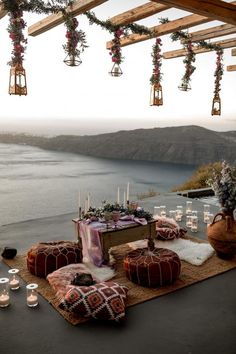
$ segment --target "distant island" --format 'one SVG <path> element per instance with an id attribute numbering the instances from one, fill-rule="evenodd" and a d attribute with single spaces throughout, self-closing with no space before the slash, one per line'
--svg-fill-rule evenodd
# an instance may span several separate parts
<path id="1" fill-rule="evenodd" d="M 236 131 L 218 132 L 192 125 L 193 126 L 168 127 L 164 128 L 140 129 L 95 135 L 90 136 L 86 135 L 82 136 L 70 135 L 61 135 L 54 137 L 44 137 L 26 134 L 0 133 L 0 143 L 15 144 L 24 144 L 37 147 L 48 150 L 68 152 L 102 158 L 122 159 L 177 163 L 196 165 L 200 165 L 225 159 L 231 163 L 236 163 Z"/>

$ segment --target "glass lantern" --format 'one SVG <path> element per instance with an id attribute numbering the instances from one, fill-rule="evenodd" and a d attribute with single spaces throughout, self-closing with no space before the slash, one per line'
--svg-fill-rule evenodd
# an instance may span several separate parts
<path id="1" fill-rule="evenodd" d="M 186 218 L 186 226 L 187 228 L 191 228 L 192 224 L 192 216 L 191 215 L 187 215 Z"/>
<path id="2" fill-rule="evenodd" d="M 20 269 L 11 269 L 8 271 L 9 277 L 9 287 L 11 290 L 15 290 L 19 289 L 20 285 L 18 284 L 20 284 L 18 276 L 19 270 Z"/>
<path id="3" fill-rule="evenodd" d="M 186 204 L 186 215 L 191 215 L 192 213 L 192 201 L 187 201 Z"/>
<path id="4" fill-rule="evenodd" d="M 0 278 L 0 307 L 5 307 L 9 306 L 10 302 L 9 289 L 9 278 Z"/>
<path id="5" fill-rule="evenodd" d="M 27 292 L 27 305 L 30 307 L 36 307 L 38 304 L 38 295 L 36 289 L 38 288 L 38 284 L 32 283 L 33 284 L 29 284 L 26 286 Z"/>
<path id="6" fill-rule="evenodd" d="M 196 216 L 192 216 L 191 219 L 191 231 L 193 232 L 197 232 L 198 230 L 198 217 Z"/>
<path id="7" fill-rule="evenodd" d="M 160 207 L 158 206 L 154 206 L 154 212 L 153 217 L 155 220 L 159 218 L 160 216 Z"/>
<path id="8" fill-rule="evenodd" d="M 166 206 L 162 205 L 161 207 L 160 205 L 160 213 L 161 217 L 166 217 Z"/>

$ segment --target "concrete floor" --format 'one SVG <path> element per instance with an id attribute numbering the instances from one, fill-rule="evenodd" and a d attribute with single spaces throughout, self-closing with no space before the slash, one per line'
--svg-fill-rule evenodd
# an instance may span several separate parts
<path id="1" fill-rule="evenodd" d="M 11 306 L 5 309 L 0 309 L 0 354 L 7 354 L 55 354 L 76 353 L 85 354 L 89 353 L 104 354 L 153 354 L 198 354 L 236 354 L 236 269 L 170 294 L 127 309 L 127 319 L 123 324 L 119 324 L 91 321 L 76 327 L 71 325 L 41 297 L 39 308 L 31 309 L 26 306 L 26 297 L 25 284 L 21 280 L 21 288 L 15 292 L 11 292 Z M 31 245 L 40 241 L 59 240 L 67 239 L 74 240 L 76 235 L 71 218 L 76 217 L 75 213 L 40 219 L 0 227 L 0 247 L 13 246 L 17 248 L 19 254 L 25 252 Z M 147 200 L 141 204 L 152 212 L 154 205 L 166 205 L 168 209 L 172 209 L 179 205 L 185 205 L 186 198 L 170 194 Z M 203 203 L 193 200 L 194 209 L 199 210 L 199 217 L 202 217 Z M 1 261 L 0 266 L 0 277 L 6 276 L 8 268 Z M 195 236 L 205 238 L 206 225 L 201 223 L 201 229 Z M 217 212 L 217 208 L 212 208 L 212 212 Z"/>

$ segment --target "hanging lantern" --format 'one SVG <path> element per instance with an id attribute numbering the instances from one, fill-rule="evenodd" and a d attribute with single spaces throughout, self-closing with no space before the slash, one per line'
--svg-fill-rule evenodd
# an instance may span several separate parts
<path id="1" fill-rule="evenodd" d="M 158 84 L 153 84 L 151 87 L 150 102 L 150 106 L 159 106 L 163 105 L 163 98 L 162 87 L 160 83 L 156 83 Z"/>
<path id="2" fill-rule="evenodd" d="M 9 94 L 12 95 L 27 95 L 26 75 L 25 70 L 22 65 L 23 64 L 16 64 L 16 65 L 11 67 L 10 71 L 9 88 Z"/>
<path id="3" fill-rule="evenodd" d="M 113 67 L 112 68 L 111 72 L 108 72 L 112 75 L 110 76 L 118 77 L 122 75 L 123 73 L 119 65 L 120 64 L 114 63 Z"/>
<path id="4" fill-rule="evenodd" d="M 191 90 L 191 87 L 189 83 L 182 83 L 178 86 L 179 90 L 183 91 L 187 91 Z"/>
<path id="5" fill-rule="evenodd" d="M 212 108 L 211 114 L 212 116 L 215 115 L 221 115 L 221 103 L 220 96 L 217 94 L 216 93 L 213 99 Z"/>
<path id="6" fill-rule="evenodd" d="M 82 63 L 82 61 L 79 56 L 75 57 L 75 55 L 72 55 L 68 54 L 64 60 L 64 63 L 69 66 L 73 67 L 78 66 Z"/>

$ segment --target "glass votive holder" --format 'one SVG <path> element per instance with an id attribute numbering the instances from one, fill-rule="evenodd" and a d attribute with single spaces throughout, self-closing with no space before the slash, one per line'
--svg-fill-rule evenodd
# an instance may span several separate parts
<path id="1" fill-rule="evenodd" d="M 186 226 L 187 228 L 191 228 L 192 224 L 192 216 L 191 215 L 187 215 L 186 218 Z"/>
<path id="2" fill-rule="evenodd" d="M 176 210 L 178 210 L 180 215 L 181 215 L 182 218 L 183 214 L 183 206 L 182 205 L 178 205 L 176 208 Z"/>
<path id="3" fill-rule="evenodd" d="M 209 213 L 210 211 L 210 205 L 208 204 L 204 204 L 204 213 Z"/>
<path id="4" fill-rule="evenodd" d="M 30 307 L 36 307 L 38 304 L 38 295 L 36 289 L 38 288 L 38 284 L 33 283 L 26 285 L 27 293 L 27 305 Z"/>
<path id="5" fill-rule="evenodd" d="M 8 271 L 9 277 L 9 287 L 11 290 L 15 290 L 19 289 L 20 285 L 20 282 L 18 277 L 19 269 L 11 269 Z"/>
<path id="6" fill-rule="evenodd" d="M 0 307 L 5 307 L 9 306 L 10 302 L 9 289 L 9 278 L 0 278 Z"/>
<path id="7" fill-rule="evenodd" d="M 193 210 L 192 212 L 192 216 L 198 216 L 198 211 L 197 210 Z"/>
<path id="8" fill-rule="evenodd" d="M 177 221 L 181 221 L 182 219 L 182 214 L 180 210 L 178 208 L 175 212 L 175 220 Z"/>
<path id="9" fill-rule="evenodd" d="M 193 232 L 197 232 L 198 230 L 198 217 L 196 216 L 192 216 L 191 221 L 191 231 Z"/>
<path id="10" fill-rule="evenodd" d="M 166 206 L 160 206 L 160 214 L 162 217 L 166 217 Z"/>
<path id="11" fill-rule="evenodd" d="M 207 227 L 208 226 L 211 224 L 212 224 L 214 217 L 215 216 L 211 213 L 208 213 Z"/>
<path id="12" fill-rule="evenodd" d="M 187 201 L 186 204 L 186 215 L 191 215 L 192 213 L 192 201 Z"/>
<path id="13" fill-rule="evenodd" d="M 207 223 L 208 225 L 209 218 L 209 214 L 211 213 L 207 212 L 204 212 L 204 223 Z"/>
<path id="14" fill-rule="evenodd" d="M 154 219 L 158 219 L 159 216 L 160 218 L 160 207 L 158 206 L 154 206 L 154 212 L 153 217 Z"/>
<path id="15" fill-rule="evenodd" d="M 175 219 L 176 211 L 174 210 L 170 210 L 169 212 L 169 216 L 171 219 Z"/>

